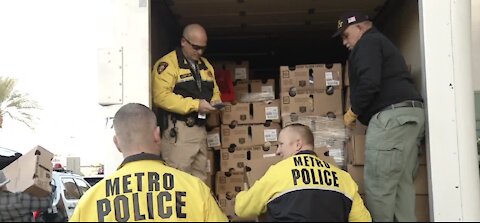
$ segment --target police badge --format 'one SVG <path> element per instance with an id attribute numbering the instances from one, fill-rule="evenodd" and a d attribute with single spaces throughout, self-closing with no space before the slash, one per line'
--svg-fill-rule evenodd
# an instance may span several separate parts
<path id="1" fill-rule="evenodd" d="M 160 62 L 157 68 L 157 73 L 160 74 L 168 67 L 168 63 L 164 62 Z"/>

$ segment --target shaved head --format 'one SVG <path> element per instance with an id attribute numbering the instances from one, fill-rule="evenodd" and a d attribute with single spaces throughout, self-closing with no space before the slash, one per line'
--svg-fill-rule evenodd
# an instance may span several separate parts
<path id="1" fill-rule="evenodd" d="M 198 24 L 190 24 L 186 26 L 183 31 L 183 36 L 191 41 L 200 39 L 204 39 L 206 42 L 207 36 L 206 30 L 200 25 Z"/>
<path id="2" fill-rule="evenodd" d="M 284 158 L 287 158 L 294 155 L 298 152 L 302 150 L 313 150 L 314 144 L 314 137 L 312 132 L 309 127 L 301 124 L 291 124 L 282 129 L 279 135 L 279 146 L 276 153 Z"/>
<path id="3" fill-rule="evenodd" d="M 157 129 L 156 118 L 153 112 L 147 107 L 141 104 L 135 103 L 130 103 L 121 107 L 114 116 L 113 124 L 115 132 L 115 136 L 114 140 L 117 147 L 123 154 L 133 152 L 134 154 L 136 150 L 142 150 L 155 149 L 156 140 L 155 136 Z M 148 152 L 146 151 L 137 151 L 140 152 Z"/>
<path id="4" fill-rule="evenodd" d="M 189 24 L 184 28 L 183 32 L 183 36 L 181 40 L 182 51 L 185 57 L 190 60 L 194 61 L 198 61 L 201 57 L 206 49 L 208 40 L 206 31 L 201 25 L 197 24 Z"/>
<path id="5" fill-rule="evenodd" d="M 296 137 L 301 138 L 304 142 L 306 144 L 310 145 L 314 145 L 314 137 L 312 132 L 309 127 L 306 126 L 302 124 L 298 124 L 294 123 L 285 127 L 282 131 L 289 131 L 289 133 L 292 137 Z"/>

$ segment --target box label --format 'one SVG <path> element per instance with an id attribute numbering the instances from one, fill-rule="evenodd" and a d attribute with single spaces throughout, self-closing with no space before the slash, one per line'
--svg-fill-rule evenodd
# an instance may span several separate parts
<path id="1" fill-rule="evenodd" d="M 338 86 L 340 85 L 340 81 L 334 80 L 327 80 L 326 82 L 326 86 Z"/>
<path id="2" fill-rule="evenodd" d="M 329 71 L 325 73 L 326 86 L 338 86 L 340 85 L 340 81 L 336 80 L 334 80 L 333 76 L 333 72 Z"/>
<path id="3" fill-rule="evenodd" d="M 273 107 L 265 107 L 266 120 L 274 120 L 279 119 L 279 110 L 277 106 Z"/>
<path id="4" fill-rule="evenodd" d="M 273 86 L 262 86 L 261 89 L 262 92 L 267 92 L 268 93 L 273 92 Z"/>
<path id="5" fill-rule="evenodd" d="M 277 130 L 275 129 L 265 129 L 264 132 L 264 138 L 266 142 L 269 141 L 277 141 Z"/>
<path id="6" fill-rule="evenodd" d="M 235 68 L 234 73 L 235 79 L 238 80 L 236 79 L 246 80 L 247 78 L 247 69 L 243 67 L 241 68 Z"/>
<path id="7" fill-rule="evenodd" d="M 216 134 L 208 134 L 207 137 L 207 143 L 208 147 L 217 147 L 221 145 L 220 141 L 220 137 L 219 133 L 214 133 Z"/>

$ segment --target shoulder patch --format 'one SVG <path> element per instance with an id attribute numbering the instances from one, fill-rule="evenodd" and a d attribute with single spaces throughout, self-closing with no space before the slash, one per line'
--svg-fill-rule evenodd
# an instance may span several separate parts
<path id="1" fill-rule="evenodd" d="M 160 62 L 157 68 L 157 73 L 160 74 L 168 67 L 168 63 L 166 62 Z"/>

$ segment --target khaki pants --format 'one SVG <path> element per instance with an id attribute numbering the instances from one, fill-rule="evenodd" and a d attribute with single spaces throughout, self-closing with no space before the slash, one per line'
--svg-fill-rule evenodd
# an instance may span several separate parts
<path id="1" fill-rule="evenodd" d="M 383 111 L 374 115 L 370 121 L 368 126 L 366 138 L 365 165 L 364 171 L 366 200 L 366 204 L 372 216 L 373 221 L 387 222 L 398 221 L 416 221 L 415 208 L 415 191 L 414 180 L 418 167 L 418 150 L 420 142 L 424 135 L 424 109 L 420 108 L 399 108 Z"/>
<path id="2" fill-rule="evenodd" d="M 174 126 L 171 120 L 169 120 L 169 125 L 167 130 L 162 132 L 161 147 L 161 154 L 166 163 L 170 166 L 188 173 L 201 179 L 202 181 L 206 182 L 207 178 L 207 134 L 204 126 L 199 126 L 187 127 L 184 121 L 177 121 L 175 126 L 177 129 L 177 139 L 170 136 L 170 131 Z"/>

